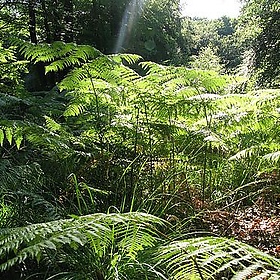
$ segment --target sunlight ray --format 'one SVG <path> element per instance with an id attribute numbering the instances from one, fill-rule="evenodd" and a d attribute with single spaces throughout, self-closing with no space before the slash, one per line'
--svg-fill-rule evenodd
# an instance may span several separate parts
<path id="1" fill-rule="evenodd" d="M 134 25 L 137 20 L 137 18 L 141 13 L 144 6 L 144 4 L 145 0 L 130 0 L 130 1 L 127 6 L 123 15 L 122 20 L 120 27 L 116 44 L 114 49 L 114 53 L 117 53 L 122 51 L 124 44 L 126 39 L 129 38 Z"/>

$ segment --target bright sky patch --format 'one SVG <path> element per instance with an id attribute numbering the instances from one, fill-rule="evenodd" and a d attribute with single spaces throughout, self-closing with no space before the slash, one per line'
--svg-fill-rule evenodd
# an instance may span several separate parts
<path id="1" fill-rule="evenodd" d="M 240 14 L 239 13 L 241 6 L 240 2 L 237 0 L 181 0 L 182 10 L 182 12 L 183 16 L 200 17 L 211 19 L 215 19 L 223 16 L 236 17 Z"/>

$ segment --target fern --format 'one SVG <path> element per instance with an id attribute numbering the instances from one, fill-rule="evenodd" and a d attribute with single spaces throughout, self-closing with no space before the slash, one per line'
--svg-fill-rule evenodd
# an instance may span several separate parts
<path id="1" fill-rule="evenodd" d="M 275 151 L 277 152 L 270 153 L 263 156 L 263 159 L 268 160 L 266 161 L 278 162 L 280 157 L 280 153 L 279 151 Z"/>
<path id="2" fill-rule="evenodd" d="M 259 153 L 260 149 L 260 147 L 258 146 L 252 146 L 250 147 L 238 152 L 238 153 L 230 157 L 229 160 L 240 160 L 246 158 L 250 158 L 250 157 L 255 155 Z"/>
<path id="3" fill-rule="evenodd" d="M 18 39 L 12 39 L 11 42 L 19 47 L 20 53 L 24 55 L 26 59 L 32 60 L 36 62 L 42 61 L 43 62 L 49 62 L 58 61 L 47 71 L 54 71 L 68 67 L 74 65 L 80 65 L 81 62 L 84 62 L 90 59 L 93 59 L 103 54 L 93 47 L 84 45 L 85 46 L 77 46 L 76 44 L 72 43 L 55 42 L 51 44 L 41 44 L 35 45 L 31 43 L 28 43 Z"/>
<path id="4" fill-rule="evenodd" d="M 135 64 L 141 60 L 142 60 L 142 57 L 136 54 L 115 54 L 108 56 L 117 62 L 122 64 L 123 60 L 129 64 Z"/>
<path id="5" fill-rule="evenodd" d="M 220 279 L 220 277 L 226 277 L 226 279 L 267 279 L 263 276 L 270 277 L 269 279 L 279 279 L 280 273 L 280 261 L 250 246 L 231 239 L 210 237 L 203 237 L 182 241 L 177 241 L 160 248 L 158 251 L 159 256 L 156 258 L 160 260 L 161 265 L 166 266 L 171 279 Z"/>
<path id="6" fill-rule="evenodd" d="M 11 121 L 2 121 L 2 126 L 0 122 L 0 146 L 2 146 L 4 145 L 4 141 L 5 139 L 8 141 L 9 145 L 12 145 L 13 141 L 15 142 L 17 149 L 20 149 L 20 147 L 24 138 L 24 131 L 26 127 L 26 126 L 23 122 L 17 121 L 19 122 Z"/>
<path id="7" fill-rule="evenodd" d="M 5 135 L 4 136 L 4 131 L 1 127 L 0 132 L 0 145 L 3 146 Z"/>
<path id="8" fill-rule="evenodd" d="M 124 214 L 94 214 L 86 216 L 74 217 L 72 219 L 60 220 L 17 228 L 5 229 L 0 230 L 0 255 L 2 260 L 0 267 L 2 271 L 6 270 L 17 264 L 23 263 L 29 258 L 39 261 L 47 257 L 49 251 L 54 251 L 61 252 L 65 250 L 65 246 L 70 246 L 71 250 L 76 250 L 80 247 L 89 246 L 94 254 L 100 258 L 107 258 L 107 253 L 116 246 L 120 250 L 118 254 L 134 259 L 136 258 L 138 253 L 148 247 L 154 246 L 156 234 L 153 230 L 153 224 L 163 224 L 160 219 L 148 214 L 131 212 Z"/>
<path id="9" fill-rule="evenodd" d="M 280 273 L 280 261 L 250 246 L 234 240 L 225 238 L 203 237 L 173 242 L 167 245 L 157 247 L 156 236 L 153 225 L 164 225 L 161 220 L 153 216 L 142 213 L 128 213 L 124 214 L 96 214 L 32 225 L 19 228 L 4 229 L 0 230 L 0 250 L 1 262 L 0 269 L 4 271 L 9 269 L 13 266 L 23 263 L 28 264 L 27 259 L 34 259 L 40 262 L 49 259 L 49 254 L 55 250 L 57 257 L 61 257 L 63 261 L 67 263 L 67 258 L 62 257 L 63 252 L 68 252 L 69 256 L 73 253 L 84 248 L 90 248 L 92 254 L 101 259 L 107 259 L 107 253 L 111 251 L 111 268 L 121 271 L 123 265 L 139 266 L 134 261 L 140 257 L 140 253 L 150 248 L 157 251 L 157 255 L 154 260 L 158 261 L 155 267 L 152 259 L 147 258 L 143 267 L 153 266 L 154 277 L 161 279 L 218 279 L 223 276 L 229 279 L 263 279 L 268 276 L 272 279 L 279 279 Z M 98 271 L 103 271 L 102 267 L 95 267 Z M 113 271 L 107 270 L 108 275 Z"/>
<path id="10" fill-rule="evenodd" d="M 58 84 L 59 92 L 36 93 L 23 99 L 0 94 L 0 106 L 6 110 L 1 112 L 0 143 L 3 148 L 9 147 L 16 156 L 22 151 L 27 153 L 26 161 L 32 160 L 36 151 L 35 159 L 41 163 L 49 177 L 47 182 L 54 190 L 47 189 L 47 194 L 40 196 L 41 181 L 36 190 L 36 178 L 20 176 L 20 167 L 12 175 L 6 170 L 1 176 L 2 198 L 3 203 L 11 202 L 6 195 L 20 203 L 26 197 L 28 201 L 21 210 L 41 208 L 50 213 L 48 218 L 37 214 L 37 218 L 48 222 L 0 231 L 2 270 L 6 270 L 16 265 L 28 266 L 30 258 L 47 264 L 54 273 L 57 263 L 63 263 L 68 279 L 79 279 L 75 273 L 75 266 L 80 267 L 81 279 L 99 278 L 100 273 L 105 279 L 128 277 L 124 272 L 134 269 L 149 280 L 144 268 L 159 279 L 218 279 L 223 277 L 229 279 L 257 279 L 266 278 L 276 279 L 279 275 L 279 262 L 255 249 L 236 241 L 223 238 L 200 238 L 174 242 L 165 246 L 156 246 L 161 242 L 153 225 L 163 225 L 162 221 L 149 215 L 133 213 L 125 214 L 97 214 L 60 220 L 60 215 L 55 215 L 56 203 L 69 206 L 80 214 L 91 213 L 96 204 L 109 206 L 113 203 L 128 209 L 139 206 L 143 209 L 152 209 L 162 215 L 171 213 L 185 217 L 196 212 L 194 199 L 206 205 L 216 195 L 225 206 L 228 199 L 232 204 L 232 194 L 250 192 L 245 188 L 265 164 L 278 165 L 279 137 L 278 121 L 279 117 L 279 91 L 255 92 L 248 94 L 228 94 L 226 89 L 232 78 L 213 72 L 161 65 L 150 62 L 141 62 L 141 75 L 130 66 L 140 61 L 140 56 L 130 54 L 104 55 L 93 47 L 59 43 L 35 45 L 18 42 L 22 54 L 33 62 L 43 62 L 46 66 L 46 72 L 68 72 Z M 23 116 L 15 118 L 9 111 L 13 104 L 23 104 L 28 108 Z M 88 188 L 96 189 L 97 184 L 101 191 L 106 197 L 94 198 Z M 153 249 L 157 251 L 157 265 L 148 256 Z M 34 183 L 21 190 L 23 178 Z M 75 187 L 69 178 L 69 174 L 77 174 Z M 63 275 L 63 268 L 59 267 L 57 278 Z M 81 259 L 86 262 L 85 268 L 78 264 Z M 24 218 L 21 224 L 35 220 Z M 17 147 L 21 151 L 13 151 L 12 146 Z M 135 201 L 139 195 L 141 201 Z"/>

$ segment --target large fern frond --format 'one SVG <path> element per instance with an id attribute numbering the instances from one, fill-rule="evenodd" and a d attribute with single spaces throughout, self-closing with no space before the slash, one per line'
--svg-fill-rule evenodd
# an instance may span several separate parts
<path id="1" fill-rule="evenodd" d="M 102 53 L 93 47 L 86 45 L 77 45 L 73 43 L 66 43 L 58 41 L 51 44 L 41 44 L 35 45 L 31 43 L 26 42 L 19 39 L 12 39 L 12 43 L 18 46 L 20 53 L 24 55 L 26 59 L 31 60 L 35 62 L 52 62 L 46 72 L 61 70 L 65 68 L 70 66 L 79 65 L 83 62 L 94 59 L 97 57 L 102 55 Z"/>
<path id="2" fill-rule="evenodd" d="M 74 250 L 81 246 L 89 246 L 95 255 L 107 257 L 106 252 L 116 246 L 127 256 L 131 258 L 135 258 L 138 252 L 147 247 L 152 247 L 156 240 L 156 233 L 153 228 L 153 224 L 163 224 L 160 219 L 151 215 L 143 213 L 132 212 L 123 214 L 101 214 L 101 213 L 78 217 L 73 217 L 72 219 L 60 220 L 17 228 L 3 229 L 0 230 L 0 260 L 1 258 L 0 270 L 4 271 L 17 264 L 23 263 L 26 259 L 30 258 L 39 261 L 45 256 L 49 250 L 58 251 L 62 250 L 65 245 L 69 246 Z"/>
<path id="3" fill-rule="evenodd" d="M 176 241 L 159 249 L 159 254 L 158 258 L 163 266 L 167 268 L 170 279 L 186 280 L 191 279 L 205 280 L 210 279 L 237 279 L 241 280 L 250 279 L 280 279 L 280 261 L 277 259 L 250 246 L 232 239 L 213 237 L 201 237 L 182 241 Z"/>

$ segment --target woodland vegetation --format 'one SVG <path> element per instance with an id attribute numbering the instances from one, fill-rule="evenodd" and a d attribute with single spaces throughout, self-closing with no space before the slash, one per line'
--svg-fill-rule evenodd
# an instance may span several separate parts
<path id="1" fill-rule="evenodd" d="M 158 279 L 191 280 L 222 279 L 280 279 L 280 219 L 279 215 L 280 189 L 279 161 L 280 157 L 280 8 L 278 0 L 244 0 L 240 17 L 236 19 L 225 17 L 215 20 L 181 17 L 179 0 L 51 0 L 0 0 L 0 271 L 0 279 Z"/>

